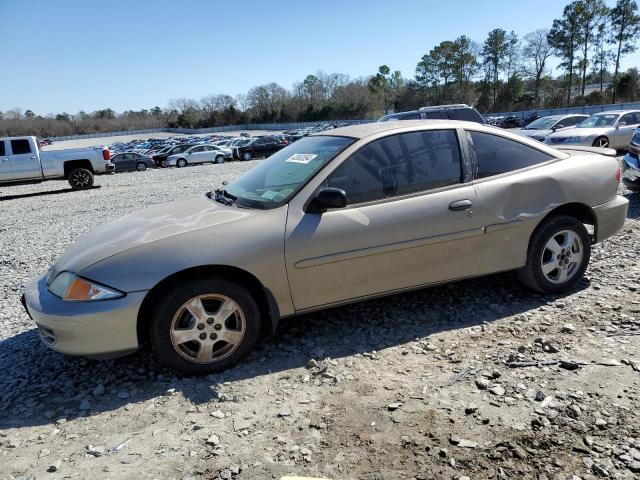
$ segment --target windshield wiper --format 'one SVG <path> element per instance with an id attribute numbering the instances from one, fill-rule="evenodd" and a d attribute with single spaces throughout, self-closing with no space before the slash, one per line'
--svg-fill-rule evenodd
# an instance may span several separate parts
<path id="1" fill-rule="evenodd" d="M 229 193 L 223 189 L 216 189 L 214 192 L 214 200 L 225 205 L 230 206 L 234 205 L 237 199 L 237 197 Z"/>

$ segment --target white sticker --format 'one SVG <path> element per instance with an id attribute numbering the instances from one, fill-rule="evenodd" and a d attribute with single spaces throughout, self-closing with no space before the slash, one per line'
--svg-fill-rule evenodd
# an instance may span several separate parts
<path id="1" fill-rule="evenodd" d="M 271 200 L 275 198 L 279 193 L 280 192 L 267 190 L 260 196 L 263 198 Z"/>
<path id="2" fill-rule="evenodd" d="M 307 164 L 315 158 L 318 156 L 315 154 L 294 154 L 285 161 L 287 162 L 296 163 Z"/>

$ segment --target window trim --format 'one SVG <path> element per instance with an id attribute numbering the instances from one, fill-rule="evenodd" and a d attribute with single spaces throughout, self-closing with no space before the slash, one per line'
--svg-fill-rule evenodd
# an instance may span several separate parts
<path id="1" fill-rule="evenodd" d="M 557 157 L 545 151 L 521 141 L 502 135 L 496 133 L 473 129 L 465 129 L 467 136 L 467 140 L 469 144 L 472 168 L 472 183 L 475 184 L 500 178 L 523 172 L 553 163 L 562 160 L 562 158 Z M 477 173 L 479 168 L 475 146 L 474 147 L 471 132 L 484 133 L 482 134 L 490 135 L 517 143 L 551 156 L 551 157 L 548 161 L 525 167 L 518 169 L 512 170 L 494 175 L 481 178 L 477 177 Z"/>
<path id="2" fill-rule="evenodd" d="M 461 172 L 460 183 L 436 188 L 428 190 L 424 190 L 401 195 L 347 205 L 346 207 L 333 209 L 328 209 L 327 212 L 337 211 L 341 211 L 375 205 L 438 193 L 468 186 L 472 184 L 471 176 L 472 172 L 468 171 L 469 165 L 469 152 L 461 140 L 460 133 L 465 131 L 461 128 L 429 128 L 399 132 L 375 138 L 364 144 L 351 153 L 342 161 L 323 177 L 322 183 L 343 164 L 357 154 L 364 148 L 377 141 L 384 140 L 394 136 L 406 134 L 430 132 L 435 131 L 452 131 L 456 137 L 460 154 L 460 160 Z M 321 183 L 312 193 L 308 199 L 304 203 L 303 211 L 308 214 L 308 208 L 320 189 L 324 188 Z"/>

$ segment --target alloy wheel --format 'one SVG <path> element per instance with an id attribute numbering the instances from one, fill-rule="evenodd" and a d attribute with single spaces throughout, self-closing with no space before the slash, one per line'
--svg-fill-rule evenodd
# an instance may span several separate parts
<path id="1" fill-rule="evenodd" d="M 89 186 L 91 182 L 91 177 L 90 173 L 84 170 L 79 169 L 72 173 L 71 178 L 72 184 L 79 188 L 84 188 Z"/>
<path id="2" fill-rule="evenodd" d="M 597 147 L 606 148 L 609 146 L 609 142 L 608 139 L 603 137 L 604 138 L 600 138 L 596 141 L 596 145 Z"/>
<path id="3" fill-rule="evenodd" d="M 571 230 L 561 230 L 550 237 L 545 246 L 542 255 L 541 262 L 542 272 L 548 281 L 555 284 L 563 284 L 572 278 L 580 268 L 583 260 L 584 248 L 580 236 L 575 232 Z"/>
<path id="4" fill-rule="evenodd" d="M 205 294 L 194 297 L 183 304 L 175 314 L 172 320 L 170 330 L 171 342 L 176 352 L 188 361 L 201 364 L 209 364 L 222 360 L 232 354 L 242 342 L 246 331 L 246 320 L 242 308 L 230 297 L 220 294 Z"/>

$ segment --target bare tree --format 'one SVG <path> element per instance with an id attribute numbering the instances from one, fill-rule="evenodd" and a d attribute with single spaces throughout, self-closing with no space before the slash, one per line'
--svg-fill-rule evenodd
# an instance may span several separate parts
<path id="1" fill-rule="evenodd" d="M 548 59 L 552 56 L 552 48 L 548 41 L 549 29 L 539 29 L 524 36 L 523 57 L 525 64 L 525 71 L 534 80 L 534 94 L 535 108 L 540 108 L 540 86 L 542 77 L 545 73 Z"/>

